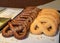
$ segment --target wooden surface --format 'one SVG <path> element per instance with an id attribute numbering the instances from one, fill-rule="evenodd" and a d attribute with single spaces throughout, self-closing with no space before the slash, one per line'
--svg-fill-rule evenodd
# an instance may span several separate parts
<path id="1" fill-rule="evenodd" d="M 36 6 L 41 5 L 52 1 L 54 0 L 0 0 L 0 7 L 20 7 L 18 8 L 23 7 L 32 6 Z"/>

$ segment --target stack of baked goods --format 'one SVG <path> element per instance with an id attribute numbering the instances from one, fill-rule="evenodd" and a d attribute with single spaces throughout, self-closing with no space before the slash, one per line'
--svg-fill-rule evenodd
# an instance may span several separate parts
<path id="1" fill-rule="evenodd" d="M 29 30 L 29 28 L 31 24 L 37 16 L 39 11 L 41 10 L 35 7 L 27 7 L 26 9 L 21 12 L 22 13 L 17 16 L 15 16 L 17 17 L 12 20 L 8 22 L 7 26 L 4 27 L 2 31 L 2 35 L 5 37 L 9 37 L 14 35 L 15 38 L 20 39 L 24 39 L 26 37 Z"/>
<path id="2" fill-rule="evenodd" d="M 40 10 L 39 8 L 33 7 L 28 7 L 25 9 L 18 15 L 12 20 L 8 22 L 8 24 L 4 27 L 2 31 L 2 35 L 5 37 L 8 37 L 13 36 L 18 39 L 24 39 L 27 35 L 29 32 L 29 31 L 34 34 L 38 34 L 36 35 L 43 33 L 48 36 L 52 36 L 56 35 L 58 29 L 59 21 L 59 12 L 58 14 L 57 10 L 49 8 L 42 9 Z"/>
<path id="3" fill-rule="evenodd" d="M 37 17 L 31 25 L 30 30 L 31 33 L 35 34 L 39 34 L 43 33 L 48 36 L 52 36 L 56 35 L 58 29 L 59 21 L 59 12 L 58 14 L 57 10 L 50 8 L 44 8 L 46 9 L 42 9 L 39 13 Z"/>

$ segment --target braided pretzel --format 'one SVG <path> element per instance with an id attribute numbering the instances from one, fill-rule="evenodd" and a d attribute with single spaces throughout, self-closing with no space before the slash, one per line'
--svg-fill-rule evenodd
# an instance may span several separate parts
<path id="1" fill-rule="evenodd" d="M 9 22 L 8 24 L 9 24 L 11 31 L 12 29 L 13 34 L 15 37 L 15 38 L 19 39 L 23 39 L 26 35 L 27 34 L 27 30 L 25 26 L 23 24 L 23 28 L 21 23 L 20 25 L 20 31 L 15 31 L 15 29 L 13 25 Z"/>
<path id="2" fill-rule="evenodd" d="M 8 23 L 6 27 L 2 30 L 2 35 L 6 37 L 10 37 L 10 36 L 14 35 L 15 38 L 20 39 L 24 39 L 25 38 L 30 26 L 33 21 L 37 16 L 37 15 L 40 10 L 40 9 L 33 7 L 30 7 L 26 8 L 26 9 L 22 11 L 22 13 L 17 16 L 15 17 L 17 18 L 15 18 L 9 22 Z"/>
<path id="3" fill-rule="evenodd" d="M 3 36 L 9 37 L 13 35 L 13 32 L 11 30 L 11 25 L 7 25 L 2 32 L 3 34 Z M 19 25 L 21 24 L 17 25 L 14 24 L 13 27 L 14 25 L 14 30 L 16 31 L 20 31 L 22 27 Z M 10 24 L 12 23 L 7 23 Z M 9 28 L 10 28 L 10 29 L 9 30 Z M 24 32 L 24 34 L 25 34 L 25 33 Z"/>
<path id="4" fill-rule="evenodd" d="M 10 30 L 9 29 L 9 25 L 5 26 L 5 27 L 2 31 L 2 35 L 6 37 L 12 36 L 13 34 L 14 33 Z M 7 31 L 8 30 L 10 31 Z"/>

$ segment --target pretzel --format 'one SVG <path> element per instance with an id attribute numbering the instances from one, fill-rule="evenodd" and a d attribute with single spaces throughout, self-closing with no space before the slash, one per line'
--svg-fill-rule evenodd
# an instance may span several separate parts
<path id="1" fill-rule="evenodd" d="M 56 9 L 50 8 L 43 8 L 41 12 L 51 12 L 56 13 L 54 14 L 59 14 Z M 59 15 L 55 15 L 57 16 Z"/>
<path id="2" fill-rule="evenodd" d="M 13 32 L 10 30 L 8 29 L 10 28 L 8 24 L 7 27 L 6 25 L 2 31 L 2 35 L 5 37 L 9 37 L 13 35 Z M 7 30 L 8 30 L 8 31 L 7 32 Z"/>
<path id="3" fill-rule="evenodd" d="M 48 36 L 55 36 L 58 29 L 59 19 L 59 15 L 57 14 L 59 14 L 56 10 L 52 9 L 42 9 L 42 11 L 40 11 L 37 17 L 31 25 L 30 27 L 30 31 L 31 33 L 39 35 L 39 34 L 43 33 Z"/>
<path id="4" fill-rule="evenodd" d="M 49 8 L 45 8 L 43 9 L 42 9 L 41 13 L 48 13 L 54 16 L 57 20 L 58 24 L 59 24 L 58 20 L 59 22 L 59 12 L 55 9 Z"/>
<path id="5" fill-rule="evenodd" d="M 39 22 L 38 24 L 38 19 L 35 19 L 33 23 L 31 24 L 30 28 L 30 32 L 33 34 L 37 34 L 38 35 L 42 33 L 42 30 L 41 29 L 43 28 L 41 24 Z"/>
<path id="6" fill-rule="evenodd" d="M 48 36 L 54 36 L 55 35 L 57 31 L 57 27 L 55 23 L 52 19 L 48 18 L 43 17 L 45 18 L 40 18 L 39 20 L 40 24 L 41 22 L 46 23 L 42 26 L 44 27 L 42 30 L 43 33 Z"/>
<path id="7" fill-rule="evenodd" d="M 3 29 L 2 34 L 3 36 L 8 37 L 12 36 L 13 34 L 13 32 L 11 30 L 9 25 L 8 25 Z M 19 25 L 14 24 L 15 29 L 13 30 L 17 31 L 21 30 L 19 27 Z M 17 26 L 18 26 L 18 27 L 17 28 Z"/>
<path id="8" fill-rule="evenodd" d="M 39 18 L 44 17 L 52 19 L 55 23 L 57 27 L 58 26 L 58 22 L 57 21 L 54 17 L 55 16 L 53 16 L 48 13 L 43 13 L 45 14 L 41 13 L 43 14 L 38 17 L 41 17 Z M 48 15 L 45 15 L 46 14 Z"/>
<path id="9" fill-rule="evenodd" d="M 24 39 L 26 37 L 29 30 L 29 28 L 31 24 L 37 16 L 37 15 L 40 10 L 40 9 L 33 7 L 29 7 L 27 8 L 20 13 L 22 14 L 17 15 L 13 20 L 9 21 L 7 25 L 2 31 L 2 35 L 6 37 L 8 37 L 13 36 L 18 39 Z M 8 29 L 8 27 L 9 27 L 9 28 Z"/>
<path id="10" fill-rule="evenodd" d="M 25 26 L 25 28 L 26 26 L 28 31 L 29 29 L 29 25 L 27 21 L 19 21 L 13 20 L 12 23 L 14 25 L 20 25 L 18 24 L 23 23 Z"/>
<path id="11" fill-rule="evenodd" d="M 27 30 L 25 26 L 23 24 L 23 27 L 21 23 L 20 25 L 19 28 L 20 26 L 20 31 L 15 31 L 15 29 L 13 25 L 9 22 L 8 25 L 9 23 L 10 28 L 12 31 L 15 37 L 15 38 L 20 39 L 26 38 L 25 37 L 27 33 Z"/>
<path id="12" fill-rule="evenodd" d="M 43 32 L 44 34 L 48 36 L 53 36 L 56 35 L 56 32 L 57 32 L 57 27 L 55 23 L 52 19 L 49 18 L 46 18 L 46 17 L 41 17 L 38 19 L 38 16 L 36 20 L 34 20 L 34 22 L 31 24 L 31 26 L 30 26 L 30 32 L 34 34 L 37 34 L 38 36 L 40 34 Z M 50 27 L 50 26 L 52 26 Z M 36 26 L 37 26 L 37 27 Z M 35 27 L 36 27 L 36 28 Z"/>

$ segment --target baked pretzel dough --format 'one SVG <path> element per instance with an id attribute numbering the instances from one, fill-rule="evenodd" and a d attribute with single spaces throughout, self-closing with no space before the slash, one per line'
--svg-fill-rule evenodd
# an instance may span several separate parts
<path id="1" fill-rule="evenodd" d="M 50 13 L 46 13 L 48 15 L 45 15 L 45 13 L 43 14 L 38 17 L 39 18 L 44 17 L 49 18 L 53 20 L 55 23 L 57 27 L 58 25 L 58 23 L 56 19 L 51 15 L 48 14 Z"/>
<path id="2" fill-rule="evenodd" d="M 56 21 L 57 23 L 57 27 L 59 23 L 59 12 L 58 14 L 57 10 L 49 8 L 44 8 L 46 9 L 42 9 L 42 11 L 38 13 L 40 14 L 37 16 L 46 15 L 46 17 L 49 17 Z M 53 17 L 50 17 L 51 15 Z M 49 14 L 50 16 L 48 16 Z M 54 18 L 55 19 L 53 19 L 53 18 Z"/>
<path id="3" fill-rule="evenodd" d="M 45 18 L 40 18 L 39 21 L 39 23 L 43 22 L 44 23 L 43 27 L 44 27 L 42 30 L 43 33 L 48 36 L 54 36 L 55 35 L 57 31 L 57 27 L 53 20 L 49 18 L 47 18 L 43 17 Z"/>
<path id="4" fill-rule="evenodd" d="M 30 32 L 34 34 L 41 34 L 42 32 L 46 35 L 48 36 L 52 36 L 56 35 L 57 29 L 58 29 L 59 19 L 59 15 L 57 14 L 60 14 L 56 11 L 58 10 L 52 9 L 46 8 L 48 9 L 42 9 L 42 11 L 40 11 L 37 17 L 31 25 L 30 28 Z M 34 28 L 37 27 L 37 29 Z"/>
<path id="5" fill-rule="evenodd" d="M 30 27 L 30 31 L 31 33 L 39 35 L 40 34 L 43 32 L 45 35 L 50 36 L 54 36 L 55 35 L 57 31 L 57 27 L 55 23 L 52 19 L 44 17 L 37 17 L 33 23 L 32 23 Z M 51 29 L 51 27 L 52 27 L 52 28 Z"/>
<path id="6" fill-rule="evenodd" d="M 12 31 L 15 37 L 15 38 L 19 39 L 23 39 L 26 35 L 27 34 L 27 30 L 25 26 L 23 24 L 23 28 L 21 23 L 20 25 L 20 31 L 16 31 L 13 25 L 9 22 L 8 25 L 9 23 L 10 28 Z"/>
<path id="7" fill-rule="evenodd" d="M 13 20 L 9 21 L 7 25 L 2 31 L 2 35 L 6 37 L 14 36 L 14 37 L 18 39 L 22 39 L 26 38 L 26 37 L 29 32 L 31 23 L 32 23 L 37 16 L 39 11 L 40 11 L 40 9 L 33 7 L 29 7 L 27 8 L 20 13 L 22 14 L 17 15 Z"/>
<path id="8" fill-rule="evenodd" d="M 39 21 L 36 19 L 35 20 L 31 25 L 30 28 L 30 32 L 34 34 L 38 34 L 37 35 L 42 33 L 42 30 L 41 29 L 43 28 L 41 24 L 37 22 Z"/>
<path id="9" fill-rule="evenodd" d="M 41 12 L 52 12 L 58 14 L 57 10 L 52 8 L 43 8 Z"/>
<path id="10" fill-rule="evenodd" d="M 46 12 L 54 16 L 56 16 L 54 17 L 58 20 L 56 21 L 59 21 L 59 12 L 55 9 L 49 8 L 46 8 L 42 9 L 41 13 L 46 13 Z M 58 23 L 59 25 L 59 22 Z"/>
<path id="11" fill-rule="evenodd" d="M 2 32 L 2 35 L 5 37 L 9 37 L 13 35 L 11 31 L 7 29 L 10 28 L 8 24 L 7 26 L 5 26 Z M 7 30 L 8 30 L 8 31 L 7 32 Z"/>

